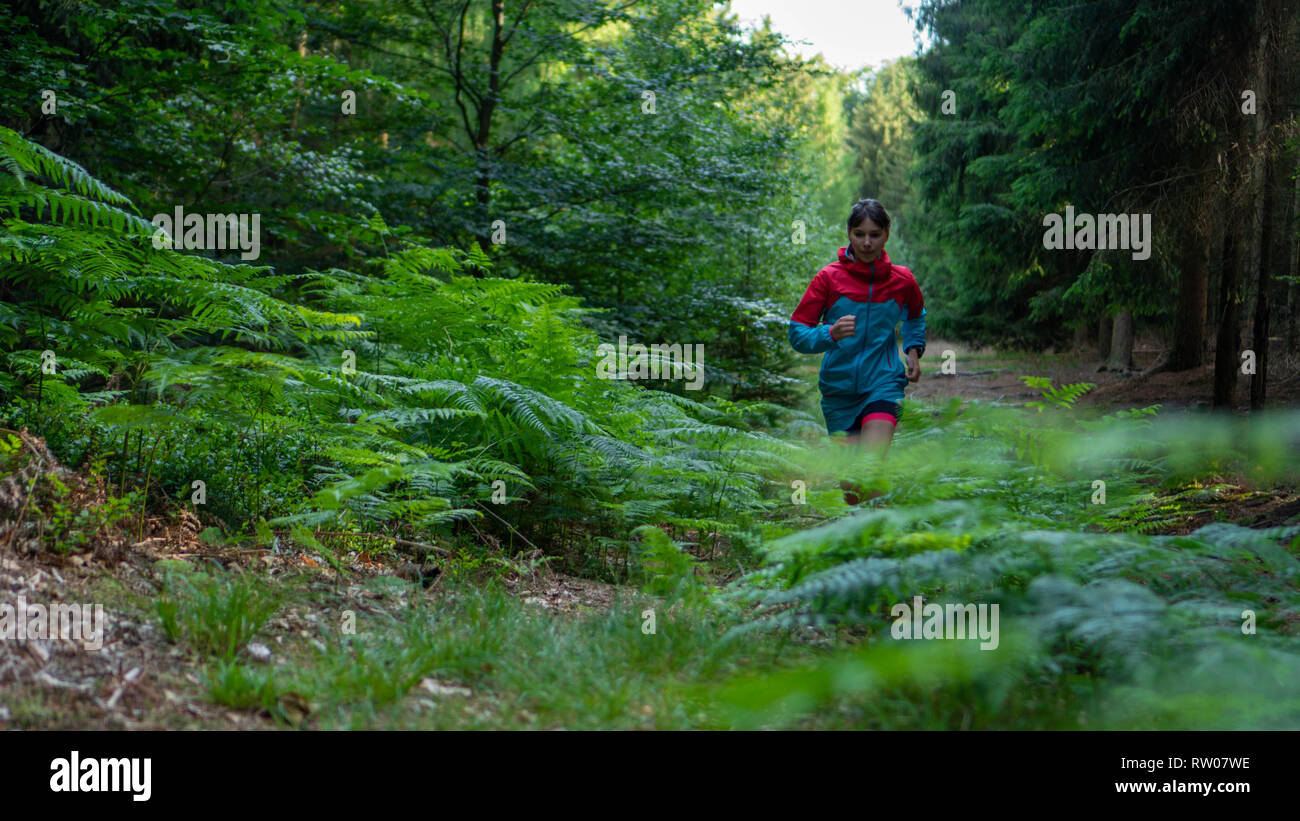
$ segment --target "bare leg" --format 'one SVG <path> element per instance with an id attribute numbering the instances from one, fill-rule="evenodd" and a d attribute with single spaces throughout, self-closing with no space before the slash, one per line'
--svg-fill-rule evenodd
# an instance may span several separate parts
<path id="1" fill-rule="evenodd" d="M 874 419 L 863 422 L 861 433 L 852 433 L 843 440 L 850 447 L 862 447 L 868 452 L 876 453 L 883 459 L 892 440 L 895 425 L 883 419 Z M 863 501 L 858 492 L 860 488 L 854 483 L 842 479 L 841 485 L 846 505 L 854 506 Z M 866 495 L 865 501 L 884 495 L 878 491 L 872 491 Z"/>
<path id="2" fill-rule="evenodd" d="M 877 452 L 880 457 L 884 457 L 892 440 L 895 428 L 894 424 L 881 418 L 864 421 L 862 439 L 867 450 Z"/>

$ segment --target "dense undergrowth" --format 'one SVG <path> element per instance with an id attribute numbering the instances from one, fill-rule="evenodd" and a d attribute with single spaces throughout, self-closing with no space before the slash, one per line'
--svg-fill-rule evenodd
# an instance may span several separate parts
<path id="1" fill-rule="evenodd" d="M 209 528 L 209 538 L 255 537 L 269 545 L 276 527 L 332 559 L 338 547 L 314 534 L 375 532 L 420 541 L 494 538 L 510 553 L 542 548 L 574 572 L 625 580 L 638 566 L 632 529 L 652 521 L 716 546 L 724 539 L 736 549 L 753 542 L 754 515 L 763 509 L 760 477 L 782 463 L 792 446 L 756 428 L 784 411 L 776 406 L 697 400 L 598 376 L 597 338 L 578 321 L 580 306 L 557 285 L 480 276 L 489 262 L 479 253 L 408 245 L 376 219 L 371 226 L 394 250 L 364 272 L 330 270 L 283 277 L 268 268 L 229 264 L 154 247 L 149 228 L 130 204 L 78 167 L 11 132 L 2 132 L 6 174 L 1 175 L 0 340 L 6 367 L 0 386 L 5 426 L 38 430 L 67 463 L 97 465 L 123 494 L 135 488 L 144 503 L 191 507 Z"/>
<path id="2" fill-rule="evenodd" d="M 393 249 L 360 271 L 313 271 L 294 277 L 157 248 L 132 205 L 76 166 L 8 132 L 0 132 L 0 332 L 2 425 L 39 432 L 58 456 L 111 489 L 104 506 L 71 510 L 57 479 L 27 471 L 16 437 L 0 449 L 5 474 L 26 484 L 21 508 L 6 512 L 5 545 L 39 524 L 48 551 L 85 552 L 105 529 L 143 525 L 144 513 L 191 510 L 211 543 L 295 544 L 333 564 L 361 535 L 440 548 L 448 585 L 432 597 L 395 578 L 366 581 L 386 601 L 342 632 L 330 592 L 185 564 L 155 570 L 155 596 L 120 603 L 144 613 L 189 656 L 208 700 L 292 726 L 841 727 L 908 728 L 1280 727 L 1300 725 L 1300 701 L 1288 687 L 1300 669 L 1299 525 L 1213 522 L 1224 498 L 1295 487 L 1300 418 L 1162 416 L 1156 408 L 1099 415 L 1072 407 L 1085 388 L 1028 380 L 1044 397 L 1022 408 L 956 403 L 936 409 L 910 403 L 889 456 L 882 464 L 825 437 L 809 414 L 767 404 L 690 397 L 597 376 L 597 338 L 579 321 L 582 306 L 551 284 L 486 277 L 483 255 L 411 245 L 376 219 L 369 227 Z M 528 557 L 588 577 L 637 585 L 638 595 L 581 618 L 534 612 L 499 583 Z M 903 641 L 892 637 L 895 605 L 926 603 L 999 606 L 996 648 L 970 639 Z M 291 640 L 269 666 L 250 657 L 253 639 L 270 637 L 277 612 L 296 605 L 327 613 L 313 641 Z M 838 483 L 846 475 L 883 494 L 863 510 L 845 509 Z M 466 710 L 438 709 L 450 697 L 466 699 Z M 658 615 L 657 630 L 643 631 L 646 609 Z M 424 691 L 436 706 L 411 710 Z"/>
<path id="3" fill-rule="evenodd" d="M 1228 495 L 1269 498 L 1265 488 L 1295 487 L 1300 418 L 1289 414 L 1242 421 L 1203 417 L 1162 417 L 1152 408 L 1089 418 L 1063 401 L 1055 408 L 1034 410 L 973 405 L 911 410 L 885 464 L 873 466 L 863 482 L 885 492 L 877 507 L 764 542 L 765 566 L 732 587 L 727 600 L 746 608 L 747 619 L 730 634 L 737 639 L 765 630 L 847 630 L 860 647 L 801 672 L 749 681 L 732 693 L 751 720 L 767 720 L 770 714 L 856 703 L 863 727 L 982 727 L 1022 712 L 1030 726 L 1273 727 L 1300 723 L 1300 702 L 1287 684 L 1300 670 L 1299 524 L 1251 528 L 1215 519 Z M 988 649 L 976 639 L 914 642 L 895 639 L 893 607 L 919 598 L 938 605 L 999 605 L 1000 642 Z M 1048 407 L 1056 391 L 1043 385 Z"/>

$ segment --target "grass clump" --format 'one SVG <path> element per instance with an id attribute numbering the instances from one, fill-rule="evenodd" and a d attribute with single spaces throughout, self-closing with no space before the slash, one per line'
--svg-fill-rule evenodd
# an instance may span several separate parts
<path id="1" fill-rule="evenodd" d="M 225 572 L 218 574 L 198 572 L 186 574 L 171 571 L 164 574 L 162 588 L 154 604 L 155 613 L 167 638 L 174 643 L 185 644 L 201 655 L 230 663 L 279 609 L 285 597 L 285 591 L 278 585 L 269 584 L 248 573 Z"/>

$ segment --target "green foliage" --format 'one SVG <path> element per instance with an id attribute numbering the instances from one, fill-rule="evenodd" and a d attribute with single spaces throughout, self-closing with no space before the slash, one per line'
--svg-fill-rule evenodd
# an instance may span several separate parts
<path id="1" fill-rule="evenodd" d="M 18 333 L 2 353 L 21 366 L 4 390 L 14 419 L 58 419 L 89 457 L 106 448 L 122 496 L 133 481 L 143 509 L 150 495 L 188 502 L 202 481 L 205 499 L 195 510 L 229 533 L 261 519 L 292 529 L 293 540 L 334 561 L 314 531 L 402 530 L 419 538 L 489 532 L 508 545 L 505 556 L 539 545 L 581 571 L 603 576 L 627 571 L 609 557 L 593 555 L 592 544 L 626 542 L 633 527 L 662 521 L 709 543 L 711 552 L 746 533 L 768 504 L 760 491 L 793 451 L 792 446 L 756 430 L 746 406 L 719 399 L 694 400 L 599 376 L 596 336 L 580 322 L 584 311 L 562 286 L 480 275 L 491 264 L 476 247 L 467 252 L 408 244 L 378 220 L 367 227 L 394 247 L 356 272 L 336 268 L 292 277 L 159 249 L 127 227 L 85 226 L 83 216 L 60 211 L 60 224 L 8 220 L 2 236 L 43 238 L 0 269 L 23 287 L 22 300 L 4 304 Z M 20 167 L 58 168 L 51 176 L 126 206 L 58 158 L 17 141 L 11 154 Z M 57 351 L 55 373 L 44 374 L 38 353 L 49 344 Z M 87 280 L 83 258 L 110 266 Z M 139 298 L 160 306 L 149 314 L 133 307 Z M 139 262 L 129 292 L 119 278 Z"/>
<path id="2" fill-rule="evenodd" d="M 1033 401 L 1025 403 L 1027 407 L 1034 407 L 1040 412 L 1050 406 L 1065 408 L 1071 407 L 1075 401 L 1097 386 L 1093 383 L 1079 383 L 1057 387 L 1053 387 L 1051 380 L 1045 377 L 1021 376 L 1021 380 L 1029 387 L 1039 391 L 1044 397 L 1043 401 Z"/>
<path id="3" fill-rule="evenodd" d="M 43 477 L 52 491 L 45 510 L 36 512 L 44 513 L 47 525 L 42 535 L 54 552 L 64 554 L 83 551 L 89 547 L 93 538 L 112 529 L 128 516 L 136 500 L 134 493 L 121 497 L 110 497 L 102 504 L 87 506 L 79 502 L 64 502 L 71 489 L 52 472 Z"/>
<path id="4" fill-rule="evenodd" d="M 382 725 L 425 694 L 474 704 L 419 719 L 434 726 L 845 726 L 884 727 L 1277 726 L 1293 720 L 1297 600 L 1297 529 L 1210 523 L 1223 498 L 1241 499 L 1241 485 L 1295 480 L 1294 419 L 1177 423 L 1148 408 L 1099 416 L 1076 405 L 1091 386 L 1023 377 L 1042 397 L 1019 408 L 911 406 L 886 463 L 827 444 L 814 417 L 775 405 L 799 389 L 784 334 L 790 302 L 840 239 L 856 161 L 864 188 L 899 214 L 894 257 L 919 270 L 938 330 L 1025 343 L 1058 339 L 1068 317 L 1125 308 L 1161 317 L 1173 268 L 1165 229 L 1149 267 L 1113 254 L 1042 254 L 1041 215 L 1054 210 L 1149 210 L 1201 181 L 1170 163 L 1201 167 L 1229 129 L 1211 106 L 1170 117 L 1174 104 L 1239 77 L 1243 22 L 1225 4 L 923 2 L 918 18 L 938 39 L 929 54 L 872 72 L 859 91 L 820 64 L 788 59 L 770 28 L 746 35 L 708 0 L 632 4 L 537 2 L 492 26 L 490 3 L 467 3 L 462 50 L 427 49 L 454 27 L 451 7 L 382 0 L 366 6 L 253 0 L 211 8 L 160 0 L 60 4 L 23 0 L 0 23 L 9 95 L 0 102 L 0 406 L 5 425 L 38 430 L 66 463 L 87 463 L 119 492 L 104 506 L 77 505 L 55 475 L 32 503 L 53 551 L 77 551 L 132 510 L 191 504 L 212 544 L 240 539 L 309 550 L 344 572 L 337 539 L 378 536 L 443 547 L 448 595 L 430 603 L 404 587 L 403 615 L 366 613 L 368 631 L 294 649 L 293 668 L 253 669 L 239 657 L 288 596 L 281 584 L 228 573 L 169 574 L 151 607 L 166 635 L 211 661 L 203 680 L 213 702 L 298 723 L 306 696 L 322 704 L 321 726 Z M 270 265 L 154 247 L 149 211 L 262 213 Z M 888 633 L 891 608 L 915 598 L 1003 607 L 1005 634 L 996 653 L 952 643 L 898 645 Z M 555 620 L 496 588 L 550 566 L 640 586 L 658 602 L 617 602 L 609 615 Z M 598 343 L 621 336 L 705 344 L 707 390 L 601 378 Z M 846 516 L 837 486 L 844 477 L 885 495 Z M 640 632 L 644 605 L 663 606 L 656 634 Z M 736 568 L 742 579 L 718 597 L 708 581 Z M 0 439 L 0 466 L 9 474 L 19 444 Z M 1242 610 L 1256 611 L 1260 632 L 1243 643 Z M 788 502 L 791 478 L 808 482 L 807 505 Z M 827 654 L 814 647 L 838 639 L 858 646 Z M 944 91 L 955 89 L 956 117 L 940 109 Z M 356 92 L 357 111 L 340 115 L 343 92 Z M 1147 45 L 1142 66 L 1132 63 L 1133 37 Z M 32 113 L 51 89 L 56 113 Z M 757 675 L 724 680 L 748 663 Z"/>
<path id="5" fill-rule="evenodd" d="M 212 702 L 238 710 L 252 711 L 268 715 L 278 723 L 292 725 L 300 717 L 288 707 L 300 697 L 292 690 L 292 686 L 272 668 L 257 669 L 237 661 L 216 660 L 205 670 L 204 677 L 209 697 Z"/>
<path id="6" fill-rule="evenodd" d="M 786 55 L 774 31 L 745 32 L 737 19 L 707 0 L 586 3 L 546 0 L 504 9 L 497 27 L 489 0 L 453 5 L 380 0 L 356 7 L 310 0 L 264 0 L 208 5 L 162 0 L 94 0 L 52 7 L 42 0 L 16 0 L 16 13 L 0 23 L 9 94 L 0 103 L 0 124 L 55 151 L 74 156 L 141 207 L 168 214 L 182 202 L 187 211 L 262 215 L 263 248 L 282 273 L 360 267 L 401 239 L 413 245 L 473 247 L 505 277 L 563 282 L 590 305 L 615 309 L 591 326 L 603 336 L 709 344 L 710 388 L 737 398 L 788 396 L 794 384 L 782 375 L 791 358 L 782 322 L 787 295 L 824 256 L 853 189 L 840 100 L 846 77 Z M 88 204 L 49 192 L 47 204 L 93 210 L 102 225 L 140 217 L 102 209 L 87 188 Z M 451 30 L 460 33 L 454 54 L 434 46 Z M 790 242 L 795 220 L 804 226 L 808 243 Z M 509 230 L 503 244 L 491 240 L 498 220 Z M 645 91 L 659 95 L 653 112 L 643 110 Z"/>
<path id="7" fill-rule="evenodd" d="M 725 594 L 749 615 L 732 633 L 848 630 L 866 645 L 801 670 L 737 680 L 720 694 L 738 709 L 737 720 L 762 726 L 802 720 L 810 710 L 850 709 L 863 726 L 946 728 L 1059 724 L 1065 716 L 1040 700 L 1063 699 L 1089 726 L 1270 727 L 1278 712 L 1267 706 L 1268 683 L 1296 666 L 1300 642 L 1289 622 L 1300 609 L 1300 525 L 1255 529 L 1220 522 L 1203 525 L 1184 535 L 1144 535 L 1160 526 L 1177 533 L 1216 497 L 1204 484 L 1162 496 L 1159 484 L 1236 469 L 1244 482 L 1295 482 L 1295 462 L 1278 473 L 1264 443 L 1293 455 L 1300 422 L 1293 414 L 1261 421 L 1268 433 L 1248 436 L 1243 425 L 1227 420 L 1165 418 L 1152 428 L 1153 408 L 1088 419 L 1070 405 L 1082 386 L 1054 389 L 1044 380 L 1036 413 L 972 405 L 902 430 L 886 464 L 873 466 L 888 494 L 873 507 L 764 544 L 764 564 Z M 893 607 L 920 595 L 926 602 L 998 604 L 1004 645 L 996 650 L 911 647 L 892 638 Z M 891 721 L 889 708 L 912 709 L 922 678 L 940 687 L 928 715 Z M 1228 657 L 1241 665 L 1193 687 L 1175 673 Z M 1239 443 L 1231 463 L 1219 463 L 1214 449 L 1188 446 L 1222 439 Z M 1125 697 L 1163 705 L 1158 721 L 1124 707 Z M 1037 690 L 1032 719 L 1006 688 Z M 1246 609 L 1258 616 L 1257 634 L 1243 631 Z M 1197 500 L 1197 508 L 1164 509 L 1180 499 Z M 1098 503 L 1093 477 L 1105 483 L 1104 502 Z"/>
<path id="8" fill-rule="evenodd" d="M 1254 64 L 1245 58 L 1257 40 L 1260 23 L 1230 0 L 1178 0 L 1155 7 L 1139 0 L 1103 0 L 1089 3 L 986 0 L 924 0 L 917 10 L 917 22 L 935 42 L 918 61 L 917 101 L 923 113 L 913 135 L 916 154 L 912 180 L 920 212 L 908 237 L 932 310 L 931 330 L 949 337 L 1036 347 L 1067 342 L 1068 330 L 1105 314 L 1128 310 L 1162 324 L 1171 318 L 1176 304 L 1168 298 L 1180 274 L 1181 224 L 1191 225 L 1226 165 L 1242 148 L 1237 135 L 1241 111 L 1227 102 L 1252 83 Z M 1154 214 L 1149 260 L 1133 260 L 1129 249 L 1051 250 L 1044 247 L 1044 215 L 1069 208 L 1080 214 Z"/>
<path id="9" fill-rule="evenodd" d="M 197 572 L 188 574 L 171 573 L 166 576 L 154 604 L 155 613 L 167 638 L 174 643 L 184 643 L 201 655 L 232 663 L 236 656 L 280 608 L 285 594 L 283 590 L 251 577 L 224 573 L 215 575 Z"/>
<path id="10" fill-rule="evenodd" d="M 906 175 L 914 158 L 915 129 L 925 116 L 916 103 L 917 64 L 914 58 L 901 58 L 864 77 L 861 90 L 853 89 L 844 103 L 853 115 L 848 141 L 858 159 L 854 166 L 862 177 L 860 195 L 881 201 L 892 214 L 898 214 L 898 222 L 891 227 L 891 244 L 897 235 L 908 236 L 907 226 L 915 215 L 914 191 Z"/>
<path id="11" fill-rule="evenodd" d="M 722 624 L 711 610 L 680 604 L 666 609 L 649 600 L 615 601 L 609 611 L 566 616 L 526 603 L 496 584 L 452 584 L 444 597 L 362 617 L 356 635 L 323 635 L 324 650 L 314 651 L 297 666 L 291 686 L 321 705 L 313 720 L 321 728 L 413 727 L 433 729 L 531 728 L 608 729 L 721 727 L 725 719 L 711 703 L 695 701 L 689 682 L 716 682 L 746 663 L 770 664 L 781 648 L 764 638 L 749 644 L 717 642 Z M 656 633 L 642 633 L 642 610 L 657 607 Z M 786 654 L 807 657 L 796 648 Z"/>
<path id="12" fill-rule="evenodd" d="M 700 564 L 683 551 L 681 545 L 674 542 L 658 527 L 644 524 L 633 532 L 643 540 L 635 554 L 636 563 L 645 591 L 655 595 L 677 597 L 697 587 L 699 583 L 695 577 L 696 567 Z"/>

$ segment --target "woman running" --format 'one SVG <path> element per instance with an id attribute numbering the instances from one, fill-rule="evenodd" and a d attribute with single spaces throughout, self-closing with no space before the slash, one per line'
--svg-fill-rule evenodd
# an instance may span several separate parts
<path id="1" fill-rule="evenodd" d="M 838 260 L 816 273 L 791 318 L 788 337 L 796 352 L 812 354 L 825 352 L 820 371 L 819 386 L 828 433 L 845 430 L 850 444 L 859 444 L 884 456 L 900 416 L 904 385 L 920 379 L 919 360 L 925 349 L 925 308 L 919 287 L 909 269 L 893 264 L 885 251 L 891 220 L 884 207 L 874 199 L 863 199 L 854 204 L 848 219 L 848 246 L 839 249 Z M 855 505 L 860 501 L 857 487 L 846 480 L 841 482 L 846 504 Z M 899 359 L 895 328 L 901 321 L 906 368 Z"/>

